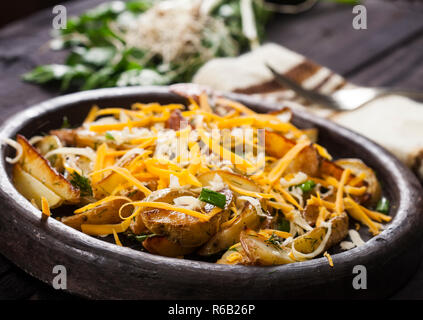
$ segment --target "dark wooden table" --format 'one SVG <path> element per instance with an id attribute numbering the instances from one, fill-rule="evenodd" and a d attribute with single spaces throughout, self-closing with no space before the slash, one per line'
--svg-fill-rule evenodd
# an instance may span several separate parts
<path id="1" fill-rule="evenodd" d="M 423 1 L 403 0 L 369 0 L 364 3 L 367 9 L 368 23 L 368 30 L 354 30 L 352 26 L 353 15 L 351 7 L 329 3 L 320 3 L 310 11 L 296 16 L 279 15 L 268 25 L 268 41 L 276 42 L 296 51 L 344 76 L 350 81 L 363 85 L 407 87 L 423 91 Z M 39 64 L 56 62 L 61 63 L 65 57 L 64 53 L 52 53 L 48 48 L 47 42 L 50 38 L 50 30 L 53 16 L 50 9 L 37 13 L 23 20 L 10 24 L 0 30 L 0 123 L 18 111 L 46 99 L 59 95 L 58 91 L 23 83 L 20 79 L 20 75 Z M 26 274 L 0 254 L 0 299 L 73 299 L 77 298 L 64 292 L 58 291 Z M 423 264 L 407 285 L 394 295 L 392 299 L 423 299 Z M 78 0 L 65 3 L 69 14 L 77 14 L 105 0 Z"/>

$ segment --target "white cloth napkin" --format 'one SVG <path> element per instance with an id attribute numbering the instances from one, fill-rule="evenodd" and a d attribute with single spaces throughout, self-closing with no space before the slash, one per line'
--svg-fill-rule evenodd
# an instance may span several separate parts
<path id="1" fill-rule="evenodd" d="M 292 91 L 277 84 L 271 73 L 266 67 L 267 62 L 279 72 L 284 74 L 307 88 L 314 89 L 324 93 L 329 94 L 342 88 L 353 87 L 354 85 L 347 82 L 344 78 L 296 53 L 276 44 L 270 44 L 264 45 L 253 51 L 236 58 L 221 58 L 212 60 L 204 65 L 194 77 L 193 82 L 199 84 L 209 86 L 216 90 L 223 91 L 231 91 L 256 96 L 271 102 L 307 110 L 331 119 L 340 124 L 364 135 L 388 149 L 415 172 L 423 180 L 423 104 L 401 96 L 392 95 L 379 98 L 367 104 L 360 109 L 348 112 L 337 112 L 308 104 Z"/>

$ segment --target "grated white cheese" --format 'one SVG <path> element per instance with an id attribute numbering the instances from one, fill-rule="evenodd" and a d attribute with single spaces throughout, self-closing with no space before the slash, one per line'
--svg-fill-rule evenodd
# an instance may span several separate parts
<path id="1" fill-rule="evenodd" d="M 199 209 L 203 207 L 204 203 L 198 199 L 192 196 L 180 196 L 182 197 L 175 198 L 173 201 L 176 206 L 188 209 L 193 210 Z"/>
<path id="2" fill-rule="evenodd" d="M 355 246 L 359 247 L 360 246 L 365 244 L 361 237 L 357 231 L 353 229 L 350 229 L 348 232 L 351 239 Z"/>
<path id="3" fill-rule="evenodd" d="M 354 243 L 350 241 L 342 241 L 340 244 L 341 249 L 344 250 L 349 250 L 355 247 L 356 247 Z"/>
<path id="4" fill-rule="evenodd" d="M 304 173 L 302 172 L 298 172 L 293 178 L 288 181 L 286 179 L 282 178 L 280 179 L 280 183 L 283 188 L 289 187 L 294 185 L 298 185 L 306 181 L 308 176 Z"/>
<path id="5" fill-rule="evenodd" d="M 257 213 L 257 215 L 265 217 L 267 217 L 262 208 L 259 200 L 252 197 L 246 196 L 241 196 L 237 198 L 237 202 L 239 200 L 243 201 L 242 200 L 249 202 L 255 209 Z"/>
<path id="6" fill-rule="evenodd" d="M 288 189 L 288 192 L 297 200 L 298 204 L 302 207 L 304 206 L 303 192 L 301 188 L 297 187 L 293 187 L 290 192 Z"/>
<path id="7" fill-rule="evenodd" d="M 217 191 L 221 190 L 225 188 L 225 185 L 220 175 L 216 174 L 215 173 L 213 180 L 209 181 L 209 185 L 208 187 L 210 190 Z"/>
<path id="8" fill-rule="evenodd" d="M 180 183 L 179 182 L 179 178 L 176 176 L 172 174 L 170 174 L 169 178 L 170 182 L 169 184 L 169 188 L 173 189 L 177 189 L 181 187 Z"/>

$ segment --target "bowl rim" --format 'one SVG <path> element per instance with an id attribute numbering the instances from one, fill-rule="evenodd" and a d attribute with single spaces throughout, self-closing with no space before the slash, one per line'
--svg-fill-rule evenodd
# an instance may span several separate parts
<path id="1" fill-rule="evenodd" d="M 359 247 L 332 255 L 335 264 L 340 263 L 350 266 L 363 257 L 380 257 L 382 247 L 388 239 L 393 247 L 402 243 L 401 238 L 404 233 L 415 232 L 417 228 L 423 226 L 423 218 L 418 218 L 418 223 L 410 224 L 406 222 L 410 214 L 419 215 L 412 211 L 423 207 L 423 191 L 416 177 L 397 159 L 382 147 L 357 133 L 336 124 L 330 121 L 306 112 L 300 112 L 293 110 L 294 117 L 320 125 L 336 132 L 343 139 L 354 140 L 370 152 L 373 156 L 377 156 L 391 174 L 393 179 L 398 183 L 395 187 L 398 197 L 398 206 L 391 222 L 385 230 Z M 302 262 L 276 266 L 266 267 L 235 265 L 221 265 L 209 262 L 179 259 L 160 256 L 109 243 L 82 233 L 54 219 L 49 219 L 48 224 L 44 230 L 40 230 L 41 235 L 48 231 L 50 236 L 69 245 L 78 246 L 78 249 L 106 256 L 115 255 L 115 258 L 124 258 L 152 265 L 165 264 L 177 269 L 189 269 L 194 273 L 199 270 L 207 270 L 207 272 L 214 272 L 218 275 L 230 274 L 234 277 L 238 274 L 253 276 L 286 272 L 305 272 L 328 265 L 327 259 L 323 257 Z M 174 95 L 167 86 L 148 86 L 144 87 L 109 88 L 79 92 L 61 96 L 42 102 L 18 113 L 6 120 L 0 127 L 0 139 L 11 138 L 29 120 L 68 106 L 75 103 L 111 98 L 123 98 L 136 95 L 142 96 L 152 94 L 166 95 L 170 97 Z M 0 192 L 18 212 L 17 214 L 23 215 L 37 229 L 42 214 L 35 208 L 15 189 L 7 171 L 8 165 L 5 161 L 5 154 L 6 146 L 2 144 L 0 150 Z M 249 105 L 255 105 L 270 109 L 276 107 L 270 103 L 240 94 L 223 94 L 229 98 L 238 100 Z M 411 203 L 408 199 L 416 199 L 417 205 Z M 21 266 L 25 270 L 29 271 L 26 266 Z"/>

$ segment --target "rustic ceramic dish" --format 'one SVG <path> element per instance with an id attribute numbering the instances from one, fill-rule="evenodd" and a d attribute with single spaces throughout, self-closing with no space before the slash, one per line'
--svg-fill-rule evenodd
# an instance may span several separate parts
<path id="1" fill-rule="evenodd" d="M 5 161 L 5 156 L 12 155 L 11 148 L 2 146 L 0 168 L 0 252 L 34 277 L 51 284 L 54 277 L 53 270 L 54 265 L 64 265 L 67 271 L 67 291 L 89 298 L 156 299 L 234 299 L 238 298 L 257 299 L 306 298 L 369 298 L 389 296 L 409 279 L 420 262 L 422 252 L 423 218 L 423 190 L 414 175 L 387 151 L 363 137 L 326 120 L 304 113 L 294 113 L 294 124 L 300 127 L 315 127 L 319 129 L 320 143 L 328 148 L 335 157 L 359 157 L 375 170 L 391 203 L 390 214 L 395 217 L 382 233 L 366 242 L 363 246 L 333 255 L 334 268 L 330 267 L 326 259 L 322 258 L 304 262 L 272 267 L 229 266 L 197 261 L 161 257 L 112 244 L 83 234 L 53 219 L 43 222 L 39 211 L 17 192 L 10 180 L 10 166 Z M 182 98 L 171 93 L 167 87 L 132 87 L 88 91 L 59 97 L 29 108 L 6 121 L 0 129 L 0 136 L 14 138 L 17 133 L 29 136 L 61 126 L 63 116 L 67 116 L 71 124 L 81 123 L 91 106 L 96 104 L 102 107 L 123 107 L 137 101 L 166 103 L 173 102 L 185 102 Z M 352 283 L 355 276 L 352 269 L 357 265 L 364 265 L 367 271 L 367 290 L 354 290 Z M 244 96 L 229 94 L 255 110 L 266 112 L 273 107 Z"/>

